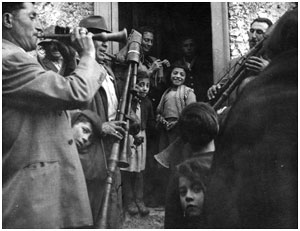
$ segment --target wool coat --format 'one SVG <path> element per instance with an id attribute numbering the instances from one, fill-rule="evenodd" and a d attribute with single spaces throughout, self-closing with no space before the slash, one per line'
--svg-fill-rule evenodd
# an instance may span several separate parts
<path id="1" fill-rule="evenodd" d="M 249 229 L 256 228 L 297 228 L 298 224 L 298 163 L 298 84 L 298 49 L 286 51 L 274 58 L 266 69 L 255 79 L 246 86 L 230 111 L 225 121 L 224 128 L 216 143 L 216 151 L 212 166 L 212 178 L 205 198 L 205 207 L 207 216 L 208 228 L 245 228 Z"/>
<path id="2" fill-rule="evenodd" d="M 95 60 L 87 56 L 82 57 L 81 61 L 72 75 L 63 77 L 52 71 L 45 71 L 36 60 L 19 47 L 8 41 L 3 39 L 2 44 L 2 119 L 3 133 L 2 146 L 2 222 L 3 228 L 59 228 L 78 227 L 92 225 L 92 216 L 84 176 L 68 119 L 65 110 L 80 108 L 90 101 L 104 79 L 104 69 L 97 64 Z"/>

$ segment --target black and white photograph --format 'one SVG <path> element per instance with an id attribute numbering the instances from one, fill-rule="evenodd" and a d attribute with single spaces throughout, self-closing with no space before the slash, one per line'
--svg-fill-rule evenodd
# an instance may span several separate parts
<path id="1" fill-rule="evenodd" d="M 298 229 L 298 2 L 203 2 L 199 1 L 187 2 L 2 2 L 2 229 Z"/>

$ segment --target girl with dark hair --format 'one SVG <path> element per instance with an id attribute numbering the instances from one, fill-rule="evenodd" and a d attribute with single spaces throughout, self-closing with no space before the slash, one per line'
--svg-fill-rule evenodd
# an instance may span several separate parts
<path id="1" fill-rule="evenodd" d="M 137 77 L 137 84 L 140 88 L 140 90 L 137 94 L 137 96 L 132 103 L 132 107 L 134 111 L 139 119 L 141 123 L 141 127 L 140 132 L 135 135 L 129 136 L 129 141 L 131 153 L 128 156 L 129 167 L 121 169 L 123 188 L 124 203 L 127 211 L 130 215 L 135 215 L 139 213 L 140 215 L 145 216 L 149 214 L 149 209 L 145 206 L 144 201 L 144 174 L 146 166 L 147 152 L 147 137 L 148 129 L 152 129 L 155 128 L 155 121 L 153 111 L 152 104 L 150 100 L 147 96 L 150 88 L 150 81 L 149 77 L 146 72 L 138 72 Z"/>
<path id="2" fill-rule="evenodd" d="M 192 89 L 184 85 L 185 80 L 187 75 L 187 71 L 185 67 L 181 65 L 172 65 L 170 75 L 170 80 L 171 86 L 164 92 L 162 96 L 159 104 L 157 108 L 157 120 L 158 124 L 161 128 L 159 146 L 159 152 L 165 148 L 175 140 L 179 135 L 177 126 L 176 125 L 178 121 L 180 115 L 183 109 L 189 104 L 196 101 L 196 97 Z"/>
<path id="3" fill-rule="evenodd" d="M 165 228 L 188 229 L 196 229 L 204 227 L 203 207 L 205 194 L 207 185 L 209 178 L 209 173 L 211 162 L 209 161 L 204 161 L 199 158 L 192 158 L 184 162 L 177 166 L 175 175 L 170 183 L 169 188 L 169 195 L 166 207 L 168 214 L 165 221 Z M 169 210 L 170 206 L 172 207 L 172 210 Z"/>
<path id="4" fill-rule="evenodd" d="M 185 207 L 180 206 L 179 199 L 179 192 L 183 190 L 178 187 L 178 183 L 182 183 L 181 187 L 185 188 L 185 192 L 189 186 L 189 190 L 196 191 L 200 194 L 204 194 L 207 181 L 203 181 L 203 177 L 209 169 L 211 165 L 215 149 L 214 139 L 216 138 L 219 128 L 217 114 L 210 105 L 198 101 L 187 106 L 183 110 L 179 119 L 178 126 L 180 130 L 180 137 L 182 141 L 175 145 L 167 151 L 165 153 L 169 152 L 169 165 L 173 176 L 171 176 L 166 195 L 165 222 L 165 228 L 199 228 L 203 227 L 202 217 L 199 221 L 199 217 L 202 213 L 203 195 L 199 195 L 196 197 L 200 200 L 198 206 L 189 209 L 191 198 L 186 198 L 185 193 L 180 193 L 182 198 L 182 205 L 187 206 Z M 198 172 L 198 178 L 202 180 L 200 186 L 193 188 L 195 175 L 190 172 Z M 181 181 L 178 175 L 178 169 L 180 173 L 188 178 Z M 199 171 L 197 166 L 205 166 L 205 173 L 199 172 Z M 189 166 L 188 168 L 185 164 L 179 166 L 177 165 L 191 159 Z"/>

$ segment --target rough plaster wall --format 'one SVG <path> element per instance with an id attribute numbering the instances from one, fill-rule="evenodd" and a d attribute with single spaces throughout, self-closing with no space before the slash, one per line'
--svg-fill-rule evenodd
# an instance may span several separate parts
<path id="1" fill-rule="evenodd" d="M 58 25 L 58 26 L 74 28 L 79 24 L 80 20 L 94 13 L 94 2 L 38 2 L 34 4 L 36 8 L 39 13 L 39 18 L 45 29 L 51 25 Z"/>
<path id="2" fill-rule="evenodd" d="M 288 10 L 296 6 L 296 2 L 229 2 L 228 5 L 230 40 L 230 50 L 231 58 L 238 57 L 246 53 L 249 49 L 247 32 L 250 28 L 250 24 L 256 17 L 268 17 L 273 23 Z M 39 13 L 39 17 L 42 23 L 45 28 L 51 25 L 57 25 L 65 27 L 68 26 L 72 28 L 78 25 L 79 21 L 83 18 L 94 13 L 94 2 L 37 2 L 35 5 Z"/>
<path id="3" fill-rule="evenodd" d="M 279 17 L 283 15 L 286 11 L 291 9 L 297 5 L 293 2 L 228 2 L 229 23 L 230 43 L 230 50 L 231 58 L 235 58 L 240 56 L 244 54 L 249 50 L 248 39 L 248 35 L 247 33 L 250 27 L 251 22 L 258 17 L 262 17 L 269 18 L 274 24 Z"/>

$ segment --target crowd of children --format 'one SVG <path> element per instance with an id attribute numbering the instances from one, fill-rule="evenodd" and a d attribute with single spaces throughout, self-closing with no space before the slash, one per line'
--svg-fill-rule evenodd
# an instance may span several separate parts
<path id="1" fill-rule="evenodd" d="M 137 76 L 136 86 L 138 90 L 132 101 L 132 109 L 140 123 L 139 133 L 129 135 L 127 154 L 129 166 L 121 169 L 122 193 L 124 210 L 131 216 L 139 214 L 144 217 L 149 214 L 149 207 L 166 206 L 166 228 L 169 223 L 175 224 L 172 215 L 169 216 L 170 210 L 166 202 L 170 205 L 168 201 L 169 193 L 173 186 L 168 187 L 169 183 L 178 189 L 178 183 L 191 184 L 190 177 L 183 174 L 184 180 L 178 182 L 178 170 L 176 166 L 191 157 L 200 155 L 206 161 L 211 162 L 214 147 L 213 140 L 219 130 L 215 112 L 208 104 L 196 102 L 196 96 L 193 89 L 185 85 L 185 80 L 189 78 L 191 73 L 189 65 L 175 61 L 171 66 L 168 60 L 161 61 L 148 55 L 153 43 L 153 30 L 144 27 L 142 46 L 143 54 Z M 92 164 L 87 162 L 85 154 L 92 144 L 97 142 L 97 134 L 101 134 L 101 127 L 97 122 L 97 115 L 91 111 L 86 110 L 71 114 L 74 139 L 78 149 L 85 174 L 88 178 L 88 170 Z M 170 147 L 172 153 L 164 160 L 170 163 L 170 169 L 154 159 L 155 154 L 162 152 L 170 152 Z M 192 136 L 200 136 L 205 140 L 200 145 Z M 176 140 L 181 140 L 178 146 Z M 99 160 L 102 165 L 105 160 Z M 186 199 L 182 199 L 182 206 Z M 175 177 L 176 184 L 172 183 Z M 91 201 L 91 206 L 96 203 Z M 204 186 L 201 184 L 202 192 Z"/>

